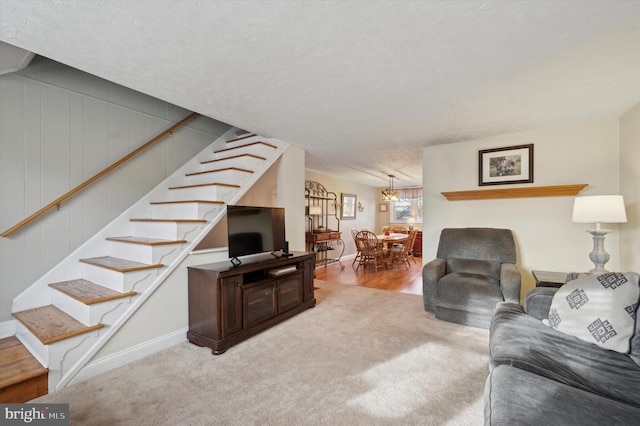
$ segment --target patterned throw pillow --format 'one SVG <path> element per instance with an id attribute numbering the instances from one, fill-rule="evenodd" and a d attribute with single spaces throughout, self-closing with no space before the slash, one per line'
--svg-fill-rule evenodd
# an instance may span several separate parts
<path id="1" fill-rule="evenodd" d="M 630 339 L 634 336 L 635 326 L 635 319 L 640 293 L 640 275 L 632 272 L 626 273 L 616 273 L 612 272 L 599 275 L 578 274 L 574 273 L 567 275 L 567 281 L 555 294 L 550 308 L 548 320 L 544 323 L 559 331 L 617 352 L 628 353 L 630 349 Z"/>

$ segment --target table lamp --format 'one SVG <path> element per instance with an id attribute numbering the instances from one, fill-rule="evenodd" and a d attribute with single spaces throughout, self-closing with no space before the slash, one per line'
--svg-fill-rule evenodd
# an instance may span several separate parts
<path id="1" fill-rule="evenodd" d="M 613 231 L 601 228 L 601 223 L 623 223 L 627 221 L 623 197 L 620 195 L 600 195 L 596 196 L 575 197 L 574 202 L 572 222 L 577 223 L 595 223 L 595 229 L 591 229 L 585 230 L 593 236 L 593 250 L 589 255 L 589 257 L 596 267 L 590 270 L 588 274 L 601 274 L 609 271 L 604 268 L 604 264 L 611 258 L 604 248 L 604 239 L 606 234 Z"/>
<path id="2" fill-rule="evenodd" d="M 310 205 L 308 209 L 309 220 L 311 221 L 311 232 L 316 232 L 317 230 L 315 226 L 315 221 L 313 217 L 314 216 L 321 216 L 322 214 L 322 207 L 319 205 Z M 322 218 L 318 218 L 315 220 L 318 220 L 319 224 L 322 224 Z"/>
<path id="3" fill-rule="evenodd" d="M 321 206 L 317 205 L 312 205 L 310 206 L 309 207 L 309 215 L 322 215 L 322 210 Z"/>

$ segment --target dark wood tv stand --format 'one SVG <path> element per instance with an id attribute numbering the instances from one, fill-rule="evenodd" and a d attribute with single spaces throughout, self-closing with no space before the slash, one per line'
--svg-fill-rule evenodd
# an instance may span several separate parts
<path id="1" fill-rule="evenodd" d="M 197 345 L 211 348 L 214 355 L 222 354 L 230 347 L 315 305 L 313 280 L 315 264 L 315 253 L 294 252 L 291 257 L 275 257 L 269 254 L 252 257 L 236 267 L 228 261 L 188 267 L 189 330 L 187 336 L 189 341 Z M 282 273 L 274 274 L 274 270 L 286 270 Z"/>

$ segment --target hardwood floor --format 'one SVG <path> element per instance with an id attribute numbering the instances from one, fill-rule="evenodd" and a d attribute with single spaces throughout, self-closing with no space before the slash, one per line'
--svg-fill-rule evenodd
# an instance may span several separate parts
<path id="1" fill-rule="evenodd" d="M 326 266 L 320 266 L 316 268 L 316 279 L 321 280 L 361 286 L 372 288 L 388 290 L 412 294 L 422 295 L 422 258 L 416 258 L 416 263 L 410 260 L 410 268 L 407 269 L 403 266 L 396 266 L 392 269 L 380 269 L 376 271 L 369 267 L 365 268 L 361 267 L 356 271 L 357 264 L 352 266 L 353 259 L 346 259 L 341 262 L 345 266 L 342 270 L 338 262 L 333 263 Z"/>
<path id="2" fill-rule="evenodd" d="M 47 394 L 48 388 L 48 369 L 44 368 L 40 364 L 19 341 L 14 335 L 0 340 L 0 403 L 23 403 L 40 396 Z"/>

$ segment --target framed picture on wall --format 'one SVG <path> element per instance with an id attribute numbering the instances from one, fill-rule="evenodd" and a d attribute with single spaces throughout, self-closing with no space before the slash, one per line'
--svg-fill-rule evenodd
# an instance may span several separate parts
<path id="1" fill-rule="evenodd" d="M 384 203 L 380 203 L 379 206 L 379 212 L 388 212 L 388 204 Z"/>
<path id="2" fill-rule="evenodd" d="M 356 217 L 357 196 L 352 194 L 348 194 L 342 193 L 341 198 L 341 219 L 355 219 Z"/>
<path id="3" fill-rule="evenodd" d="M 499 148 L 479 150 L 479 186 L 524 183 L 533 183 L 533 144 Z"/>

